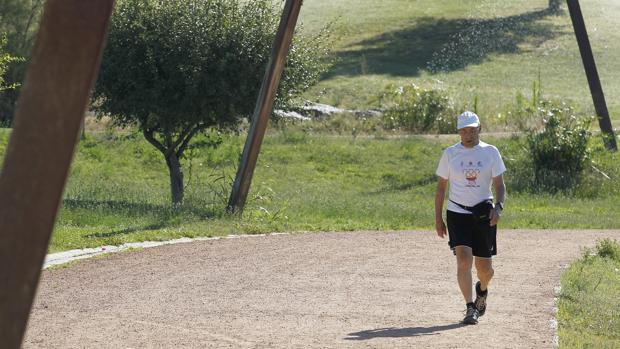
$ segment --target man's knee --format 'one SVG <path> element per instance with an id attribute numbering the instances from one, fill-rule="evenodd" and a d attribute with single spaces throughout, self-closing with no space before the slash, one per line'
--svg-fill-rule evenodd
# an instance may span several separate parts
<path id="1" fill-rule="evenodd" d="M 474 262 L 474 257 L 471 250 L 471 247 L 465 246 L 457 246 L 454 250 L 456 257 L 456 266 L 459 272 L 470 271 Z"/>
<path id="2" fill-rule="evenodd" d="M 479 278 L 490 279 L 492 278 L 494 274 L 494 270 L 492 266 L 482 265 L 483 266 L 477 265 L 476 267 Z"/>
<path id="3" fill-rule="evenodd" d="M 457 260 L 457 267 L 459 271 L 471 271 L 472 267 L 472 262 L 466 259 L 461 259 Z"/>

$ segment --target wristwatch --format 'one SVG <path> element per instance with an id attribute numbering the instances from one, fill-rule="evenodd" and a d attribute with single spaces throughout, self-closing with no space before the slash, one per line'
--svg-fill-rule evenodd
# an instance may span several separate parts
<path id="1" fill-rule="evenodd" d="M 496 204 L 495 202 L 495 207 L 499 207 L 499 208 L 502 212 L 504 208 L 504 206 L 502 202 L 497 202 Z"/>

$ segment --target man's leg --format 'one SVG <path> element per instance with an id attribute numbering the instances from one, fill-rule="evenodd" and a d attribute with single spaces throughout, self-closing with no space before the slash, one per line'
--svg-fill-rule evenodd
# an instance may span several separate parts
<path id="1" fill-rule="evenodd" d="M 456 246 L 455 250 L 457 261 L 457 278 L 459 286 L 464 298 L 466 303 L 470 303 L 473 302 L 472 285 L 472 272 L 471 274 L 473 260 L 473 256 L 471 248 L 467 246 Z"/>
<path id="2" fill-rule="evenodd" d="M 477 275 L 480 281 L 480 290 L 485 291 L 492 278 L 494 274 L 494 270 L 492 266 L 492 258 L 475 257 L 475 266 L 477 271 Z"/>
<path id="3" fill-rule="evenodd" d="M 480 316 L 484 315 L 486 311 L 486 303 L 488 292 L 488 285 L 494 274 L 494 270 L 492 267 L 492 258 L 487 258 L 475 256 L 475 264 L 477 272 L 478 277 L 480 281 L 476 285 L 476 295 L 475 306 L 478 311 Z"/>

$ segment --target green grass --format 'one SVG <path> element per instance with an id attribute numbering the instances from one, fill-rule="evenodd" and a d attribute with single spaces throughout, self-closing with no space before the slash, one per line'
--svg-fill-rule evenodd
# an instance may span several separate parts
<path id="1" fill-rule="evenodd" d="M 305 98 L 349 108 L 377 107 L 376 96 L 390 83 L 401 85 L 413 82 L 425 86 L 439 86 L 448 90 L 463 104 L 471 104 L 475 96 L 480 96 L 479 113 L 484 114 L 497 114 L 519 92 L 529 96 L 533 80 L 541 79 L 543 92 L 547 98 L 571 100 L 582 110 L 593 114 L 592 103 L 568 11 L 563 4 L 563 14 L 554 15 L 546 11 L 548 0 L 492 1 L 463 2 L 447 0 L 390 0 L 381 2 L 369 0 L 345 0 L 339 1 L 315 0 L 304 3 L 301 19 L 306 31 L 313 32 L 331 21 L 335 38 L 334 55 L 338 61 L 317 86 L 306 93 Z M 620 24 L 613 20 L 620 15 L 620 3 L 613 0 L 594 0 L 581 4 L 601 79 L 613 121 L 617 124 L 620 120 Z"/>
<path id="2" fill-rule="evenodd" d="M 272 131 L 265 138 L 243 219 L 229 216 L 224 212 L 243 142 L 241 136 L 228 136 L 217 150 L 196 149 L 191 160 L 183 161 L 186 179 L 190 178 L 184 205 L 176 209 L 171 208 L 167 168 L 160 154 L 137 133 L 91 135 L 78 146 L 50 247 L 53 251 L 145 240 L 163 240 L 171 238 L 283 231 L 378 230 L 401 229 L 433 229 L 434 217 L 435 168 L 442 148 L 453 143 L 457 138 L 427 138 L 416 136 L 397 138 L 367 136 L 359 137 L 317 134 L 292 128 L 284 131 Z M 509 194 L 502 224 L 503 228 L 619 228 L 620 211 L 615 208 L 620 198 L 620 162 L 617 155 L 604 151 L 600 146 L 594 149 L 593 156 L 599 169 L 609 174 L 612 180 L 605 180 L 595 174 L 587 175 L 585 183 L 572 194 L 541 195 L 512 189 L 510 168 L 518 165 L 510 159 L 519 151 L 520 141 L 516 139 L 486 139 L 498 146 L 505 156 L 509 169 L 507 175 Z M 3 130 L 0 134 L 0 155 L 6 144 L 9 133 Z"/>
<path id="3" fill-rule="evenodd" d="M 598 243 L 596 250 L 585 252 L 583 258 L 572 264 L 568 270 L 563 274 L 561 283 L 562 287 L 558 307 L 558 331 L 560 342 L 560 348 L 591 348 L 602 349 L 620 348 L 620 283 L 620 245 L 614 240 L 603 240 Z"/>

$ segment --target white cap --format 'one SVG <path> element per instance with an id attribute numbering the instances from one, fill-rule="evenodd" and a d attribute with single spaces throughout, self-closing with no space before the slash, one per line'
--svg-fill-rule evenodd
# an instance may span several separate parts
<path id="1" fill-rule="evenodd" d="M 479 117 L 474 113 L 470 111 L 466 111 L 459 115 L 457 123 L 457 129 L 461 129 L 467 127 L 476 127 L 480 126 L 480 124 Z"/>

